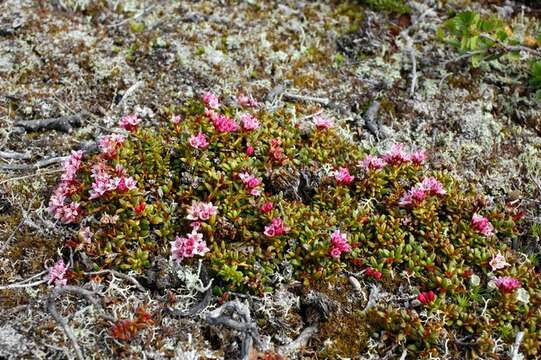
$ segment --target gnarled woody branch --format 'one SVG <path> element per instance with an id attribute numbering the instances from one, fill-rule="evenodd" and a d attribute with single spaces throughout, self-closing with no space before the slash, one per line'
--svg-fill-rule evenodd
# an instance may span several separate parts
<path id="1" fill-rule="evenodd" d="M 75 114 L 75 115 L 52 118 L 32 120 L 14 122 L 14 126 L 23 128 L 28 131 L 51 130 L 56 130 L 66 132 L 71 132 L 75 126 L 81 126 L 84 115 L 83 113 Z"/>

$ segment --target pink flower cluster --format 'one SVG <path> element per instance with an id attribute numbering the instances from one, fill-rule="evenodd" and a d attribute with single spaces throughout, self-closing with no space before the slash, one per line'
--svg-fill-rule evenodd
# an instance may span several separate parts
<path id="1" fill-rule="evenodd" d="M 321 115 L 315 115 L 313 118 L 314 125 L 315 125 L 317 129 L 328 129 L 333 127 L 334 126 L 334 122 L 332 119 L 320 116 Z"/>
<path id="2" fill-rule="evenodd" d="M 202 97 L 203 101 L 208 109 L 216 109 L 220 107 L 220 103 L 218 97 L 214 94 L 212 92 L 208 91 L 209 92 L 204 93 Z"/>
<path id="3" fill-rule="evenodd" d="M 170 118 L 171 123 L 176 125 L 181 123 L 182 119 L 183 118 L 179 115 L 172 114 L 171 119 Z"/>
<path id="4" fill-rule="evenodd" d="M 102 153 L 105 157 L 110 159 L 115 157 L 125 140 L 124 136 L 117 134 L 113 134 L 111 135 L 105 136 L 100 139 L 99 144 Z"/>
<path id="5" fill-rule="evenodd" d="M 416 205 L 423 201 L 427 196 L 431 195 L 442 196 L 446 194 L 446 192 L 442 184 L 434 177 L 425 177 L 421 183 L 419 183 L 408 191 L 399 201 L 399 206 L 405 206 Z"/>
<path id="6" fill-rule="evenodd" d="M 242 128 L 247 131 L 252 131 L 257 129 L 260 127 L 260 123 L 257 118 L 256 119 L 253 115 L 247 114 L 244 114 L 240 115 L 240 120 L 242 124 Z"/>
<path id="7" fill-rule="evenodd" d="M 61 177 L 61 182 L 55 190 L 50 199 L 48 208 L 55 218 L 65 223 L 72 223 L 77 221 L 81 213 L 80 204 L 76 202 L 66 203 L 67 198 L 72 194 L 78 190 L 75 185 L 76 181 L 76 175 L 80 167 L 83 154 L 83 151 L 73 151 L 69 158 L 64 162 L 63 169 L 63 173 Z"/>
<path id="8" fill-rule="evenodd" d="M 354 176 L 350 176 L 349 169 L 345 167 L 340 167 L 335 173 L 334 177 L 338 184 L 347 185 L 348 185 L 354 180 Z"/>
<path id="9" fill-rule="evenodd" d="M 123 117 L 119 120 L 119 126 L 130 132 L 135 131 L 138 127 L 141 121 L 141 120 L 137 115 L 133 114 L 132 115 L 128 115 Z"/>
<path id="10" fill-rule="evenodd" d="M 191 146 L 195 148 L 201 149 L 206 148 L 209 144 L 206 135 L 201 132 L 200 132 L 196 135 L 194 135 L 190 137 L 188 141 Z"/>
<path id="11" fill-rule="evenodd" d="M 382 277 L 382 273 L 379 271 L 372 268 L 367 268 L 366 271 L 366 275 L 371 277 L 379 281 Z"/>
<path id="12" fill-rule="evenodd" d="M 367 155 L 363 160 L 358 163 L 367 170 L 378 170 L 383 168 L 386 164 L 385 160 L 381 158 L 372 156 L 373 155 Z"/>
<path id="13" fill-rule="evenodd" d="M 136 189 L 137 185 L 136 181 L 131 177 L 127 177 L 125 169 L 122 166 L 118 165 L 115 170 L 117 176 L 113 177 L 107 171 L 107 166 L 103 163 L 98 163 L 93 166 L 91 176 L 94 180 L 91 186 L 92 188 L 89 193 L 90 195 L 90 199 L 95 199 L 101 197 L 107 193 L 107 192 L 114 191 L 124 192 Z"/>
<path id="14" fill-rule="evenodd" d="M 268 237 L 272 237 L 281 236 L 285 234 L 289 231 L 289 229 L 284 223 L 282 219 L 278 218 L 273 218 L 271 222 L 271 224 L 265 226 L 264 230 L 264 234 Z"/>
<path id="15" fill-rule="evenodd" d="M 335 230 L 331 236 L 331 243 L 330 256 L 337 258 L 343 253 L 349 252 L 351 251 L 351 247 L 347 240 L 346 235 L 339 230 Z"/>
<path id="16" fill-rule="evenodd" d="M 474 213 L 472 217 L 472 226 L 475 231 L 487 237 L 493 236 L 494 234 L 494 229 L 492 225 L 487 218 L 477 214 L 478 213 Z"/>
<path id="17" fill-rule="evenodd" d="M 217 214 L 217 207 L 211 203 L 199 202 L 193 202 L 191 206 L 188 209 L 188 214 L 186 218 L 193 221 L 206 221 Z"/>
<path id="18" fill-rule="evenodd" d="M 520 282 L 518 279 L 508 276 L 504 276 L 502 277 L 498 277 L 495 279 L 495 283 L 502 293 L 510 293 L 521 286 Z"/>
<path id="19" fill-rule="evenodd" d="M 239 174 L 239 176 L 243 183 L 246 189 L 249 190 L 251 195 L 258 196 L 261 194 L 262 190 L 261 188 L 262 180 L 246 172 L 244 172 Z"/>
<path id="20" fill-rule="evenodd" d="M 237 97 L 237 101 L 240 106 L 246 108 L 254 108 L 259 106 L 259 104 L 257 100 L 251 95 L 245 95 L 241 93 Z"/>
<path id="21" fill-rule="evenodd" d="M 233 132 L 237 131 L 239 127 L 237 123 L 232 119 L 228 116 L 217 113 L 212 110 L 207 109 L 205 112 L 206 114 L 212 122 L 215 128 L 219 132 L 224 133 Z"/>
<path id="22" fill-rule="evenodd" d="M 271 202 L 265 202 L 260 208 L 260 209 L 263 213 L 267 213 L 270 212 L 273 208 L 273 203 Z"/>
<path id="23" fill-rule="evenodd" d="M 49 285 L 54 283 L 55 286 L 65 286 L 67 283 L 66 275 L 68 268 L 65 264 L 61 258 L 55 264 L 55 265 L 49 268 L 47 277 Z"/>
<path id="24" fill-rule="evenodd" d="M 393 165 L 399 165 L 410 161 L 417 165 L 422 164 L 426 159 L 426 154 L 424 150 L 417 150 L 412 153 L 411 154 L 405 151 L 405 146 L 402 144 L 394 144 L 388 152 L 383 155 L 383 159 L 387 163 Z"/>
<path id="25" fill-rule="evenodd" d="M 203 239 L 203 234 L 199 233 L 194 229 L 191 233 L 186 235 L 186 237 L 181 237 L 177 236 L 174 242 L 170 242 L 171 246 L 171 252 L 173 260 L 180 262 L 186 258 L 191 258 L 196 255 L 203 256 L 210 250 Z"/>
<path id="26" fill-rule="evenodd" d="M 422 304 L 426 305 L 432 302 L 436 299 L 436 297 L 435 293 L 431 290 L 429 291 L 420 293 L 417 298 Z"/>
<path id="27" fill-rule="evenodd" d="M 507 262 L 506 261 L 505 257 L 499 253 L 493 257 L 489 263 L 493 271 L 505 268 L 506 267 L 511 265 Z"/>

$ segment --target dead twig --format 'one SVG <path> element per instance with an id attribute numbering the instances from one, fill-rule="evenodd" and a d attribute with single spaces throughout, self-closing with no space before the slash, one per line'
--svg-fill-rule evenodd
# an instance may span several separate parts
<path id="1" fill-rule="evenodd" d="M 71 132 L 74 126 L 82 126 L 83 113 L 73 115 L 54 118 L 32 120 L 15 122 L 14 126 L 23 128 L 28 131 L 52 130 L 56 130 L 66 132 Z"/>
<path id="2" fill-rule="evenodd" d="M 290 343 L 279 348 L 278 352 L 282 356 L 286 358 L 293 354 L 298 353 L 300 349 L 306 346 L 311 337 L 315 335 L 318 331 L 318 326 L 314 325 L 306 327 L 296 339 Z"/>
<path id="3" fill-rule="evenodd" d="M 370 106 L 366 112 L 365 117 L 364 115 L 365 125 L 366 129 L 379 140 L 380 138 L 380 127 L 377 118 L 378 113 L 380 108 L 380 104 L 378 101 L 374 101 Z"/>
<path id="4" fill-rule="evenodd" d="M 237 300 L 227 302 L 207 315 L 206 320 L 212 325 L 223 325 L 237 331 L 243 333 L 242 347 L 241 351 L 242 359 L 247 360 L 251 351 L 253 342 L 257 348 L 262 348 L 256 323 L 252 322 L 249 309 L 247 305 Z M 240 320 L 236 320 L 231 317 L 235 315 L 238 316 Z M 231 312 L 231 316 L 226 315 L 224 314 L 227 312 Z"/>
<path id="5" fill-rule="evenodd" d="M 510 350 L 510 354 L 511 360 L 519 360 L 523 358 L 519 352 L 520 346 L 522 342 L 523 338 L 525 334 L 523 331 L 516 333 L 515 341 Z"/>
<path id="6" fill-rule="evenodd" d="M 299 95 L 300 94 L 293 94 L 287 92 L 283 94 L 284 97 L 291 100 L 309 102 L 313 102 L 320 103 L 326 106 L 330 103 L 330 100 L 327 98 L 316 97 Z"/>
<path id="7" fill-rule="evenodd" d="M 22 153 L 7 151 L 0 151 L 0 157 L 5 159 L 14 160 L 27 160 L 31 158 L 32 156 L 31 154 L 27 153 Z"/>
<path id="8" fill-rule="evenodd" d="M 69 157 L 65 156 L 61 156 L 59 157 L 53 157 L 40 160 L 33 164 L 4 164 L 0 165 L 0 171 L 16 171 L 33 170 L 45 167 L 64 161 Z"/>

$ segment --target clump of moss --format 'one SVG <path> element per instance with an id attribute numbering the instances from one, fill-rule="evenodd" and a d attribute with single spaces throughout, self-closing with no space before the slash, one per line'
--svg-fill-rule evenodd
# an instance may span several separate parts
<path id="1" fill-rule="evenodd" d="M 58 205 L 58 190 L 52 207 L 60 219 L 82 223 L 80 239 L 68 243 L 93 263 L 96 268 L 113 267 L 140 272 L 159 257 L 171 257 L 175 262 L 192 263 L 194 257 L 203 256 L 214 278 L 217 292 L 232 290 L 260 293 L 271 290 L 284 279 L 298 279 L 307 287 L 338 278 L 344 270 L 363 272 L 367 282 L 377 283 L 390 294 L 406 291 L 408 297 L 417 298 L 417 306 L 389 303 L 374 306 L 359 317 L 369 319 L 358 334 L 378 334 L 382 353 L 399 343 L 420 355 L 439 354 L 443 351 L 438 341 L 444 336 L 452 340 L 473 337 L 481 339 L 471 347 L 451 346 L 459 356 L 488 355 L 499 337 L 509 348 L 517 331 L 526 331 L 522 350 L 531 357 L 538 353 L 540 340 L 534 325 L 540 320 L 541 288 L 540 277 L 531 263 L 524 260 L 508 246 L 517 235 L 514 211 L 491 203 L 475 191 L 462 191 L 460 181 L 447 173 L 430 171 L 423 164 L 426 155 L 420 150 L 409 152 L 399 144 L 381 156 L 366 155 L 368 151 L 340 135 L 344 130 L 320 114 L 299 121 L 282 109 L 272 113 L 254 107 L 257 103 L 248 96 L 228 106 L 222 106 L 211 93 L 202 98 L 189 100 L 173 117 L 168 126 L 160 128 L 140 128 L 134 115 L 122 119 L 120 125 L 129 131 L 125 136 L 107 137 L 101 141 L 102 154 L 81 160 L 78 153 L 69 161 L 59 189 L 65 196 Z M 360 335 L 351 346 L 362 349 L 367 338 Z M 353 323 L 350 316 L 339 321 Z"/>

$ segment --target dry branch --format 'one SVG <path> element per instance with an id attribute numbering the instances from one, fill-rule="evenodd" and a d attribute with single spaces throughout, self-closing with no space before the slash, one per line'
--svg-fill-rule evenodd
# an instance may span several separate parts
<path id="1" fill-rule="evenodd" d="M 110 274 L 127 281 L 129 282 L 136 287 L 139 291 L 144 292 L 145 292 L 145 288 L 133 277 L 129 275 L 113 270 L 100 270 L 102 271 L 90 272 L 83 273 L 86 275 L 95 275 Z"/>
<path id="2" fill-rule="evenodd" d="M 31 164 L 4 164 L 0 165 L 0 171 L 4 171 L 27 170 L 34 170 L 48 166 L 57 163 L 62 162 L 67 159 L 67 156 L 62 156 L 60 157 L 55 157 L 47 158 L 40 160 L 35 163 Z"/>
<path id="3" fill-rule="evenodd" d="M 287 92 L 283 94 L 284 97 L 291 100 L 309 102 L 315 102 L 320 103 L 324 105 L 328 105 L 331 101 L 327 98 L 314 97 L 310 96 L 305 96 L 297 94 L 287 93 Z"/>
<path id="4" fill-rule="evenodd" d="M 83 113 L 75 114 L 75 115 L 52 118 L 42 119 L 23 121 L 16 122 L 14 126 L 23 128 L 28 131 L 52 130 L 56 130 L 66 132 L 71 132 L 75 126 L 82 126 Z"/>
<path id="5" fill-rule="evenodd" d="M 299 352 L 299 350 L 307 345 L 310 338 L 315 335 L 318 331 L 318 326 L 309 326 L 304 329 L 298 337 L 294 341 L 287 345 L 280 347 L 278 352 L 287 359 L 291 355 Z"/>

